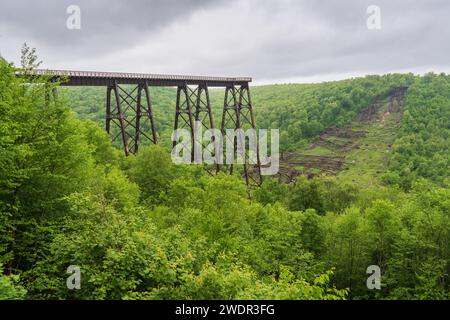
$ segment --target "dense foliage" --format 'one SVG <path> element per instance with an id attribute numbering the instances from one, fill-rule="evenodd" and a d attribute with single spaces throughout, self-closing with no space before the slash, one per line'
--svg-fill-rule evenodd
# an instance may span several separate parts
<path id="1" fill-rule="evenodd" d="M 439 75 L 429 74 L 416 80 L 409 90 L 407 100 L 407 108 L 404 114 L 401 130 L 394 146 L 394 154 L 391 159 L 390 164 L 391 172 L 386 175 L 386 180 L 392 183 L 397 183 L 406 189 L 410 188 L 413 181 L 419 177 L 427 178 L 442 185 L 449 185 L 450 147 L 450 76 L 443 74 Z"/>
<path id="2" fill-rule="evenodd" d="M 272 108 L 260 109 L 262 125 L 278 126 L 289 133 L 288 148 L 334 124 L 345 124 L 371 99 L 386 92 L 395 82 L 414 81 L 396 153 L 392 159 L 391 174 L 401 177 L 407 162 L 427 163 L 433 159 L 441 161 L 427 167 L 436 171 L 432 174 L 416 169 L 417 177 L 409 180 L 408 193 L 395 184 L 362 189 L 355 184 L 335 178 L 300 179 L 295 185 L 286 185 L 267 178 L 261 187 L 249 194 L 244 182 L 237 177 L 223 174 L 209 176 L 199 166 L 174 166 L 166 149 L 158 146 L 143 147 L 138 156 L 126 157 L 109 143 L 109 138 L 96 122 L 76 119 L 63 96 L 55 101 L 45 99 L 47 87 L 41 85 L 42 78 L 28 85 L 14 75 L 15 69 L 4 61 L 0 63 L 0 299 L 346 299 L 386 298 L 391 299 L 449 299 L 450 243 L 450 192 L 441 179 L 447 176 L 445 143 L 448 137 L 439 129 L 448 125 L 442 117 L 449 112 L 449 95 L 441 86 L 448 85 L 448 76 L 430 76 L 413 79 L 411 75 L 376 77 L 312 86 L 282 86 L 276 89 L 301 92 L 279 110 Z M 405 143 L 415 131 L 431 149 L 417 151 L 419 158 L 402 158 Z M 381 290 L 369 290 L 366 286 L 368 265 L 380 265 L 383 277 Z M 70 290 L 66 287 L 67 269 L 71 265 L 81 266 L 81 290 Z M 276 94 L 270 99 L 270 86 L 255 90 L 255 101 L 279 99 Z M 429 104 L 433 111 L 425 121 L 419 106 Z M 90 118 L 88 110 L 83 117 L 98 121 L 100 117 Z"/>

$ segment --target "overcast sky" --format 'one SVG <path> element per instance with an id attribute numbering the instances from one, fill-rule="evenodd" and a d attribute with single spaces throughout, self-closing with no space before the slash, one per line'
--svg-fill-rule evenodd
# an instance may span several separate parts
<path id="1" fill-rule="evenodd" d="M 21 44 L 25 42 L 36 48 L 45 68 L 152 73 L 236 76 L 251 76 L 257 84 L 265 83 L 326 81 L 368 74 L 382 74 L 392 72 L 407 72 L 422 73 L 430 71 L 450 73 L 450 0 L 444 0 L 335 0 L 106 0 L 0 0 L 0 54 L 8 60 L 18 63 Z M 70 15 L 66 12 L 68 5 L 77 5 L 81 10 L 81 29 L 71 30 L 65 26 Z M 370 15 L 366 11 L 369 5 L 377 5 L 381 10 L 381 30 L 370 30 L 366 23 Z"/>

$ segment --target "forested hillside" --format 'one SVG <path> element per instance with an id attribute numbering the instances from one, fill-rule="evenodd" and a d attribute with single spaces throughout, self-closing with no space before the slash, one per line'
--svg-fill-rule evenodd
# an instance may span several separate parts
<path id="1" fill-rule="evenodd" d="M 329 83 L 305 85 L 277 85 L 251 88 L 260 128 L 280 128 L 283 152 L 314 155 L 330 152 L 334 157 L 342 150 L 316 146 L 318 139 L 339 144 L 339 138 L 323 135 L 346 127 L 367 132 L 352 141 L 360 147 L 347 150 L 348 170 L 340 170 L 332 174 L 298 175 L 291 184 L 280 181 L 279 177 L 267 178 L 260 188 L 248 191 L 241 177 L 222 174 L 210 177 L 201 167 L 173 165 L 167 148 L 174 110 L 175 90 L 155 88 L 153 98 L 158 128 L 163 146 L 146 146 L 135 156 L 125 157 L 120 149 L 113 146 L 103 128 L 105 88 L 64 89 L 60 99 L 48 102 L 39 79 L 31 85 L 16 77 L 12 66 L 0 59 L 0 299 L 450 299 L 450 212 L 449 161 L 450 76 L 429 74 L 425 76 L 401 75 L 373 76 Z M 67 290 L 67 268 L 70 264 L 81 267 L 81 290 Z M 381 290 L 368 290 L 366 268 L 371 265 L 381 266 Z M 408 86 L 401 112 L 388 109 L 392 89 Z M 220 115 L 222 92 L 210 91 L 215 112 Z M 365 121 L 361 115 L 373 104 L 378 105 L 373 120 Z"/>
<path id="2" fill-rule="evenodd" d="M 397 139 L 394 145 L 394 153 L 390 160 L 389 164 L 392 174 L 387 177 L 386 181 L 399 184 L 406 189 L 410 188 L 413 182 L 419 177 L 426 178 L 441 185 L 449 186 L 450 132 L 450 77 L 444 74 L 438 75 L 429 74 L 416 80 L 408 92 L 406 108 Z"/>

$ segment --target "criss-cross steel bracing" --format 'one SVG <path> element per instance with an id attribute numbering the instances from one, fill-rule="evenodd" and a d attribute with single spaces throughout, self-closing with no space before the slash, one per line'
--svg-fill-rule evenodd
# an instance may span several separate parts
<path id="1" fill-rule="evenodd" d="M 238 86 L 232 85 L 226 87 L 223 110 L 221 131 L 224 137 L 229 140 L 226 130 L 230 128 L 233 129 L 240 129 L 244 130 L 251 129 L 256 129 L 256 125 L 251 97 L 248 83 Z M 242 156 L 244 159 L 242 166 L 243 166 L 243 170 L 242 174 L 246 180 L 247 184 L 252 183 L 259 185 L 261 182 L 261 164 L 259 154 L 258 144 L 256 144 L 257 148 L 256 153 L 256 159 L 251 163 L 249 153 L 249 149 L 245 148 L 246 141 L 241 141 L 244 147 Z M 237 155 L 238 151 L 238 137 L 233 137 L 233 141 L 230 142 L 234 145 L 234 155 Z M 231 175 L 236 167 L 233 163 L 228 165 L 230 173 Z"/>
<path id="2" fill-rule="evenodd" d="M 156 144 L 157 140 L 150 95 L 148 83 L 146 82 L 139 84 L 129 91 L 115 83 L 107 87 L 106 116 L 106 131 L 112 135 L 113 142 L 120 137 L 122 142 L 125 154 L 136 153 L 138 152 L 141 136 Z M 112 130 L 111 126 L 112 124 L 116 126 L 118 130 Z"/>
<path id="3" fill-rule="evenodd" d="M 225 140 L 227 129 L 256 129 L 255 120 L 249 87 L 249 83 L 253 79 L 246 77 L 226 77 L 192 76 L 128 73 L 54 70 L 35 70 L 24 72 L 17 72 L 18 77 L 44 77 L 52 82 L 57 82 L 62 86 L 106 86 L 106 130 L 112 137 L 112 141 L 120 140 L 126 155 L 136 154 L 143 139 L 147 140 L 154 144 L 158 142 L 149 87 L 177 87 L 176 109 L 174 123 L 174 129 L 187 129 L 191 132 L 192 142 L 191 162 L 195 162 L 194 151 L 195 137 L 194 133 L 196 126 L 206 129 L 214 129 L 214 122 L 208 87 L 225 87 L 225 92 L 221 128 L 221 132 Z M 257 161 L 249 162 L 248 152 L 246 151 L 241 173 L 248 183 L 261 183 L 259 152 L 257 152 Z M 216 172 L 223 168 L 233 174 L 237 169 L 234 163 L 222 165 L 207 166 L 208 172 Z M 201 142 L 199 147 L 204 148 L 205 144 Z M 233 143 L 236 148 L 237 142 L 234 138 Z M 235 156 L 238 151 L 234 148 Z"/>

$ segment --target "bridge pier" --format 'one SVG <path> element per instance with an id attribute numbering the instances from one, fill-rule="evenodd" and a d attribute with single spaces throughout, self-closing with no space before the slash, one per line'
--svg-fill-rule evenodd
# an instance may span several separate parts
<path id="1" fill-rule="evenodd" d="M 123 145 L 124 151 L 127 156 L 131 153 L 136 154 L 138 151 L 142 136 L 155 144 L 157 143 L 157 137 L 154 122 L 150 93 L 147 81 L 137 85 L 129 92 L 120 86 L 115 82 L 107 87 L 106 120 L 106 131 L 113 136 L 112 141 L 114 142 L 120 135 Z M 116 129 L 115 132 L 111 132 L 111 124 L 115 125 Z M 150 134 L 146 132 L 150 129 Z"/>
<path id="2" fill-rule="evenodd" d="M 201 125 L 203 130 L 214 129 L 214 122 L 207 82 L 199 85 L 192 88 L 185 84 L 177 87 L 177 93 L 176 108 L 175 115 L 174 130 L 181 129 L 187 129 L 190 131 L 192 139 L 191 144 L 191 162 L 195 162 L 195 150 L 194 145 L 196 144 L 194 131 L 197 124 Z M 219 164 L 215 164 L 215 169 L 206 166 L 207 171 L 211 173 L 219 170 Z M 205 146 L 203 142 L 198 142 L 201 143 L 202 151 Z M 177 143 L 176 138 L 173 144 L 173 148 Z"/>
<path id="3" fill-rule="evenodd" d="M 243 84 L 238 86 L 232 85 L 226 87 L 222 120 L 221 130 L 224 137 L 226 140 L 226 129 L 239 129 L 245 130 L 250 129 L 256 129 L 256 125 L 250 92 L 248 84 Z M 252 164 L 249 161 L 249 156 L 247 148 L 244 147 L 245 151 L 244 158 L 243 169 L 241 173 L 245 178 L 247 185 L 252 184 L 260 185 L 262 183 L 261 172 L 261 165 L 259 153 L 259 146 L 257 143 L 256 154 L 256 163 Z M 234 144 L 234 155 L 237 155 L 237 138 L 235 137 L 233 142 Z M 229 164 L 229 171 L 232 175 L 234 171 L 234 164 Z"/>

